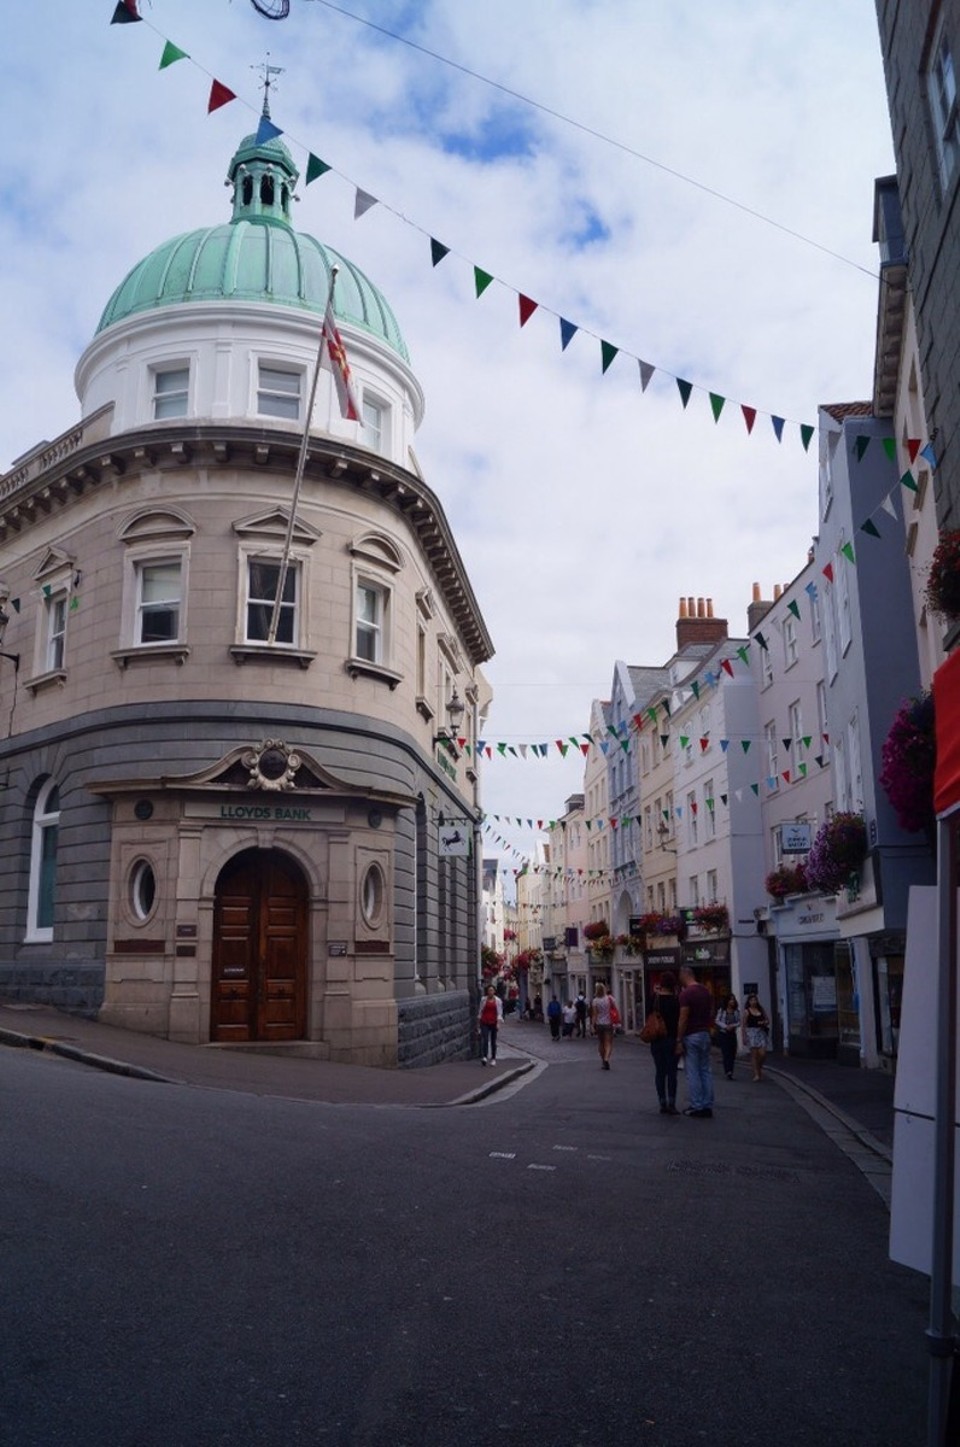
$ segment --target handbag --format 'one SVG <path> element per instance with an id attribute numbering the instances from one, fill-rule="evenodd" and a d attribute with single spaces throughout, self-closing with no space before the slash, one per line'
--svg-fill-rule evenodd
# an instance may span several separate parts
<path id="1" fill-rule="evenodd" d="M 643 1042 L 649 1044 L 666 1037 L 667 1033 L 667 1026 L 657 1005 L 647 1016 L 643 1027 L 640 1032 L 639 1037 Z"/>
<path id="2" fill-rule="evenodd" d="M 609 1007 L 610 1021 L 612 1028 L 617 1029 L 621 1024 L 621 1017 L 617 1005 L 611 997 Z"/>

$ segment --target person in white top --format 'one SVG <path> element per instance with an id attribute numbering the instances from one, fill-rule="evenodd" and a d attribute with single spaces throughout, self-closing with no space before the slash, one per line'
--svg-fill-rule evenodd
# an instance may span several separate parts
<path id="1" fill-rule="evenodd" d="M 597 1039 L 602 1068 L 609 1071 L 616 1018 L 616 1007 L 611 995 L 609 995 L 603 982 L 596 982 L 595 994 L 591 1007 L 591 1018 L 593 1029 Z"/>

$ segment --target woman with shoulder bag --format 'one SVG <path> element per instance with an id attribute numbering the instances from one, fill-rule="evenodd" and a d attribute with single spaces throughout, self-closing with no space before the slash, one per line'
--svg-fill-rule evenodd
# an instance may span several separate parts
<path id="1" fill-rule="evenodd" d="M 666 1032 L 651 1042 L 650 1047 L 655 1069 L 655 1081 L 660 1113 L 677 1115 L 676 1105 L 678 1061 L 676 1049 L 679 1012 L 675 977 L 671 971 L 664 971 L 654 987 L 653 998 L 654 1011 L 662 1018 Z"/>
<path id="2" fill-rule="evenodd" d="M 729 993 L 717 1014 L 715 1024 L 726 1078 L 732 1081 L 738 1047 L 738 1035 L 741 1019 L 737 998 Z"/>
<path id="3" fill-rule="evenodd" d="M 760 1003 L 756 993 L 750 993 L 747 997 L 743 1014 L 743 1040 L 750 1052 L 754 1070 L 753 1081 L 759 1083 L 762 1079 L 763 1065 L 769 1045 L 770 1022 L 766 1012 Z"/>

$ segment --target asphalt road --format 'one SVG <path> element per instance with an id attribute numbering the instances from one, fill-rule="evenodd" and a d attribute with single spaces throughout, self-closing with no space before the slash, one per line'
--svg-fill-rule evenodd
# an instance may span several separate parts
<path id="1" fill-rule="evenodd" d="M 0 1329 L 0 1441 L 13 1447 L 203 1447 L 327 1443 L 357 1447 L 450 1447 L 454 1444 L 656 1444 L 907 1447 L 924 1442 L 926 1281 L 886 1260 L 888 1219 L 881 1200 L 847 1159 L 776 1085 L 717 1082 L 718 1106 L 712 1122 L 658 1115 L 646 1053 L 622 1051 L 604 1073 L 589 1041 L 542 1049 L 551 1066 L 482 1105 L 449 1109 L 337 1106 L 123 1079 L 46 1054 L 0 1049 L 0 1246 L 5 1294 Z"/>

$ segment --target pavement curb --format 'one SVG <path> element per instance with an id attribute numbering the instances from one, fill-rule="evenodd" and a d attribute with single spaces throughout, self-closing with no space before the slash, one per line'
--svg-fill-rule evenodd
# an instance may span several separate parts
<path id="1" fill-rule="evenodd" d="M 852 1117 L 830 1101 L 821 1092 L 788 1071 L 765 1064 L 765 1073 L 776 1079 L 786 1081 L 793 1087 L 807 1095 L 855 1136 L 863 1146 L 891 1165 L 893 1160 L 892 1151 L 863 1127 Z"/>
<path id="2" fill-rule="evenodd" d="M 79 1063 L 111 1073 L 127 1077 L 161 1083 L 183 1083 L 152 1070 L 91 1052 L 48 1037 L 21 1033 L 0 1027 L 0 1044 L 55 1054 Z"/>
<path id="3" fill-rule="evenodd" d="M 447 1108 L 477 1103 L 501 1090 L 534 1069 L 537 1063 L 532 1059 L 528 1059 L 499 1074 L 483 1085 L 451 1101 L 428 1106 L 423 1108 Z"/>

